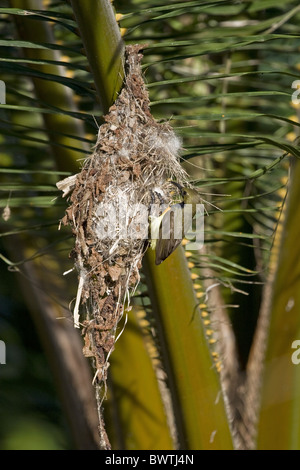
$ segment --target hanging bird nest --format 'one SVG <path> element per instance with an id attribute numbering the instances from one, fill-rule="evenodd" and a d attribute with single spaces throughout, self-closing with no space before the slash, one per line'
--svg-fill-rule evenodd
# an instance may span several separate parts
<path id="1" fill-rule="evenodd" d="M 105 117 L 104 122 L 99 129 L 97 141 L 93 154 L 85 160 L 80 173 L 57 183 L 58 188 L 63 191 L 63 196 L 69 195 L 70 204 L 62 221 L 66 225 L 70 225 L 75 238 L 75 245 L 72 253 L 78 273 L 79 281 L 74 314 L 75 327 L 81 325 L 85 341 L 84 354 L 94 358 L 95 374 L 95 382 L 100 384 L 106 381 L 108 358 L 114 347 L 118 324 L 129 304 L 140 278 L 139 274 L 148 239 L 148 223 L 151 205 L 169 204 L 173 199 L 171 195 L 175 188 L 167 180 L 174 179 L 183 185 L 187 184 L 187 177 L 179 162 L 180 141 L 168 123 L 159 124 L 150 113 L 148 93 L 142 77 L 140 64 L 142 57 L 140 45 L 126 47 L 124 85 L 119 96 Z M 79 311 L 83 317 L 79 322 Z"/>

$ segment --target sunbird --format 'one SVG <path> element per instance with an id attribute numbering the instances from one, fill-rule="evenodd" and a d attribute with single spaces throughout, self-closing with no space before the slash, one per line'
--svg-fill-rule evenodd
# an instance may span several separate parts
<path id="1" fill-rule="evenodd" d="M 174 204 L 170 206 L 158 217 L 152 217 L 152 229 L 156 234 L 156 238 L 151 240 L 151 245 L 152 249 L 155 249 L 155 264 L 158 265 L 162 263 L 180 244 L 186 233 L 190 228 L 192 224 L 192 220 L 196 213 L 197 206 L 202 200 L 199 194 L 195 189 L 185 188 L 178 183 L 172 181 L 171 183 L 175 185 L 179 188 L 182 199 L 181 203 Z M 186 215 L 185 208 L 187 204 L 191 205 L 191 212 L 188 213 L 188 220 L 184 220 Z"/>

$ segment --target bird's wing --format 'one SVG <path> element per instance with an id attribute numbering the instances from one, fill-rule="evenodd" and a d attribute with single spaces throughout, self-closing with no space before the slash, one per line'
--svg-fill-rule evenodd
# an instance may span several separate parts
<path id="1" fill-rule="evenodd" d="M 167 240 L 161 239 L 163 240 L 158 240 L 156 247 L 156 255 L 155 264 L 158 265 L 162 263 L 167 257 L 175 251 L 175 250 L 180 244 L 182 240 L 183 239 L 178 239 L 171 241 L 167 244 L 168 240 Z"/>
<path id="2" fill-rule="evenodd" d="M 178 246 L 182 240 L 182 235 L 179 239 L 174 237 L 174 219 L 176 219 L 175 211 L 182 221 L 182 207 L 180 204 L 172 205 L 172 211 L 169 207 L 170 214 L 167 215 L 170 217 L 170 223 L 163 223 L 167 221 L 164 217 L 161 222 L 159 237 L 156 242 L 156 248 L 155 246 L 156 254 L 156 258 L 155 262 L 157 266 L 168 257 Z"/>

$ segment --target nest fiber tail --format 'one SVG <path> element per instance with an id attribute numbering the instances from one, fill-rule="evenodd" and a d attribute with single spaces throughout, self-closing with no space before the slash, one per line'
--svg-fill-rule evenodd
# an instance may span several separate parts
<path id="1" fill-rule="evenodd" d="M 140 45 L 126 47 L 124 86 L 118 98 L 105 117 L 105 121 L 99 129 L 97 141 L 93 154 L 85 160 L 80 173 L 64 180 L 56 185 L 63 191 L 64 196 L 69 194 L 70 205 L 62 222 L 71 226 L 75 241 L 73 254 L 79 277 L 79 285 L 76 305 L 75 326 L 79 326 L 78 312 L 85 315 L 81 323 L 85 341 L 84 354 L 93 357 L 96 371 L 95 380 L 99 383 L 105 382 L 108 364 L 107 359 L 114 346 L 117 326 L 124 313 L 125 308 L 139 281 L 139 273 L 148 235 L 145 231 L 140 237 L 132 235 L 132 221 L 141 207 L 148 208 L 153 204 L 170 203 L 175 186 L 169 185 L 168 178 L 175 179 L 180 183 L 186 184 L 186 176 L 179 162 L 180 141 L 168 124 L 158 124 L 150 113 L 148 93 L 142 77 L 140 65 L 142 57 Z M 140 226 L 141 233 L 144 227 Z"/>

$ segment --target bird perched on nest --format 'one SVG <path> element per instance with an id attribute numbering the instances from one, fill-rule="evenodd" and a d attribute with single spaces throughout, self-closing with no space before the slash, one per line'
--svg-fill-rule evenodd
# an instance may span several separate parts
<path id="1" fill-rule="evenodd" d="M 202 200 L 199 194 L 195 189 L 185 188 L 178 183 L 171 181 L 179 190 L 182 198 L 181 202 L 170 206 L 158 217 L 152 217 L 151 220 L 152 227 L 151 232 L 156 235 L 151 241 L 151 245 L 152 249 L 155 249 L 155 264 L 158 265 L 162 263 L 165 259 L 171 255 L 180 244 L 185 235 L 182 230 L 183 226 L 186 233 L 190 228 L 192 224 L 192 220 L 196 213 L 197 206 Z M 185 218 L 185 207 L 187 204 L 191 205 L 191 216 L 188 221 L 189 227 Z"/>

